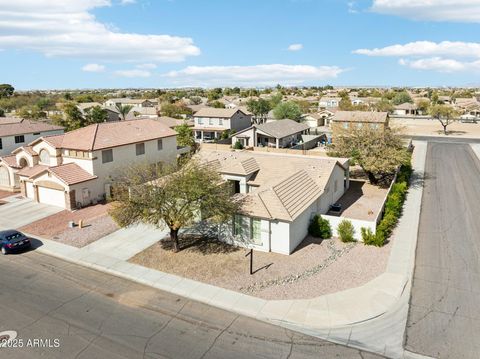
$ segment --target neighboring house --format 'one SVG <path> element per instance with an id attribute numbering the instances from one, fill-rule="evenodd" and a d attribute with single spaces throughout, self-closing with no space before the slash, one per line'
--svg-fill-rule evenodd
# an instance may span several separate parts
<path id="1" fill-rule="evenodd" d="M 11 155 L 0 158 L 0 188 L 12 191 L 21 191 L 22 195 L 38 202 L 61 207 L 70 210 L 97 202 L 111 195 L 111 185 L 114 178 L 125 166 L 141 163 L 175 162 L 177 154 L 176 132 L 157 121 L 147 119 L 141 120 L 101 123 L 92 125 L 63 134 L 38 138 L 27 146 L 16 149 Z"/>
<path id="2" fill-rule="evenodd" d="M 128 120 L 138 118 L 150 118 L 154 119 L 158 117 L 158 112 L 156 107 L 135 107 L 127 114 L 126 119 Z"/>
<path id="3" fill-rule="evenodd" d="M 49 124 L 42 122 L 28 120 L 20 118 L 10 117 L 0 118 L 0 157 L 11 153 L 15 149 L 24 145 L 42 136 L 64 133 L 64 127 Z"/>
<path id="4" fill-rule="evenodd" d="M 241 151 L 227 152 L 202 150 L 198 155 L 201 161 L 220 173 L 223 179 L 230 182 L 232 193 L 242 200 L 242 208 L 232 221 L 220 226 L 219 238 L 227 242 L 264 251 L 268 251 L 290 255 L 307 235 L 309 222 L 315 214 L 325 214 L 349 187 L 349 163 L 347 159 Z"/>
<path id="5" fill-rule="evenodd" d="M 303 121 L 307 124 L 308 124 L 310 128 L 314 128 L 328 125 L 330 123 L 330 119 L 331 119 L 335 112 L 330 110 L 324 110 L 311 114 L 307 114 L 303 116 Z"/>
<path id="6" fill-rule="evenodd" d="M 120 120 L 120 115 L 118 111 L 115 107 L 107 107 L 97 102 L 91 102 L 87 103 L 78 103 L 77 108 L 81 111 L 82 115 L 84 115 L 92 108 L 97 106 L 107 111 L 107 122 L 118 121 Z"/>
<path id="7" fill-rule="evenodd" d="M 257 125 L 255 124 L 248 128 L 235 133 L 232 137 L 232 143 L 239 141 L 244 147 L 265 147 L 286 148 L 299 143 L 302 139 L 302 135 L 307 133 L 309 129 L 308 125 L 304 123 L 299 123 L 289 119 L 284 119 L 282 120 L 277 120 Z"/>
<path id="8" fill-rule="evenodd" d="M 340 97 L 322 97 L 319 102 L 319 108 L 334 108 L 339 107 L 340 101 L 343 99 Z"/>
<path id="9" fill-rule="evenodd" d="M 194 124 L 193 120 L 179 119 L 174 118 L 166 116 L 161 116 L 154 119 L 165 125 L 173 129 L 178 126 L 185 124 L 189 127 L 193 127 L 195 125 Z"/>
<path id="10" fill-rule="evenodd" d="M 407 102 L 402 104 L 395 107 L 393 113 L 394 115 L 403 116 L 412 116 L 421 115 L 421 111 L 419 110 L 417 105 L 413 103 L 409 103 Z"/>
<path id="11" fill-rule="evenodd" d="M 141 99 L 121 98 L 114 98 L 108 100 L 104 102 L 104 106 L 109 107 L 114 107 L 118 105 L 122 105 L 124 106 L 129 105 L 137 108 L 151 107 L 155 107 L 156 103 L 153 101 L 145 99 Z"/>
<path id="12" fill-rule="evenodd" d="M 206 107 L 201 109 L 194 114 L 194 128 L 195 138 L 197 142 L 212 141 L 219 138 L 224 131 L 233 131 L 238 132 L 249 127 L 251 124 L 251 115 L 250 115 L 239 109 L 227 109 Z"/>
<path id="13" fill-rule="evenodd" d="M 360 105 L 365 103 L 366 102 L 362 99 L 357 97 L 351 97 L 350 100 L 351 100 L 351 104 L 355 106 Z"/>
<path id="14" fill-rule="evenodd" d="M 333 129 L 336 126 L 340 126 L 345 129 L 353 127 L 360 128 L 365 125 L 367 125 L 373 128 L 388 128 L 389 124 L 389 117 L 388 112 L 347 111 L 337 111 L 332 119 L 331 126 Z"/>

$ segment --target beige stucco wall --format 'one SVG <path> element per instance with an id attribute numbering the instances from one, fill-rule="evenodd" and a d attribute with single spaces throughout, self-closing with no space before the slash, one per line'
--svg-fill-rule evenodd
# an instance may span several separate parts
<path id="1" fill-rule="evenodd" d="M 43 136 L 58 134 L 65 132 L 62 130 L 55 130 L 53 131 L 48 131 L 40 132 L 35 135 L 32 133 L 27 134 L 23 134 L 24 138 L 25 138 L 25 142 L 21 143 L 15 143 L 15 135 L 2 137 L 2 149 L 0 149 L 0 156 L 8 155 L 14 150 L 22 146 L 26 146 L 31 142 Z"/>

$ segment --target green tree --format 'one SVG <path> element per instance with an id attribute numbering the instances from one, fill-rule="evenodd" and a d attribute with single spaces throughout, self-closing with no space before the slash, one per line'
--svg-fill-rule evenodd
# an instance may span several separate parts
<path id="1" fill-rule="evenodd" d="M 75 103 L 69 102 L 64 105 L 63 109 L 65 116 L 61 121 L 63 121 L 59 124 L 65 127 L 68 132 L 69 131 L 83 127 L 86 125 L 86 121 L 81 112 Z"/>
<path id="2" fill-rule="evenodd" d="M 192 104 L 197 105 L 201 104 L 202 103 L 202 99 L 200 97 L 196 96 L 192 96 L 191 98 L 190 96 L 190 100 Z"/>
<path id="3" fill-rule="evenodd" d="M 302 112 L 298 104 L 292 101 L 287 101 L 285 102 L 279 103 L 273 110 L 273 114 L 276 119 L 289 119 L 298 121 L 301 118 Z"/>
<path id="4" fill-rule="evenodd" d="M 395 105 L 399 105 L 405 103 L 413 103 L 413 101 L 409 94 L 405 91 L 401 91 L 403 92 L 399 92 L 393 97 L 392 102 Z"/>
<path id="5" fill-rule="evenodd" d="M 269 100 L 270 104 L 270 107 L 273 108 L 280 104 L 283 98 L 283 95 L 279 92 L 277 92 L 277 93 L 271 96 Z"/>
<path id="6" fill-rule="evenodd" d="M 177 138 L 177 143 L 178 145 L 184 147 L 189 145 L 192 150 L 192 152 L 195 148 L 195 141 L 193 131 L 186 123 L 183 124 L 175 127 L 175 131 L 178 133 Z"/>
<path id="7" fill-rule="evenodd" d="M 357 127 L 350 127 L 346 129 L 341 126 L 337 126 L 333 127 L 333 131 L 334 143 L 327 148 L 329 156 L 342 157 L 350 158 L 363 169 L 372 184 L 376 184 L 392 176 L 399 166 L 409 161 L 409 155 L 403 139 L 400 130 L 395 128 L 375 128 L 365 125 L 359 128 Z"/>
<path id="8" fill-rule="evenodd" d="M 15 90 L 13 86 L 9 84 L 0 84 L 0 98 L 7 98 L 11 97 L 14 93 Z"/>
<path id="9" fill-rule="evenodd" d="M 208 101 L 214 101 L 220 99 L 223 95 L 222 89 L 220 88 L 216 88 L 209 91 L 208 91 L 207 95 Z"/>
<path id="10" fill-rule="evenodd" d="M 448 136 L 447 128 L 450 124 L 456 121 L 459 114 L 453 107 L 446 105 L 432 105 L 429 110 L 429 113 L 431 117 L 439 121 L 443 128 L 444 134 Z"/>
<path id="11" fill-rule="evenodd" d="M 92 124 L 106 122 L 108 119 L 108 114 L 107 110 L 99 106 L 94 106 L 85 111 L 85 117 L 86 123 L 87 125 Z"/>
<path id="12" fill-rule="evenodd" d="M 115 107 L 119 114 L 122 120 L 125 120 L 129 112 L 132 110 L 133 106 L 131 105 L 122 105 L 121 103 L 117 103 Z"/>
<path id="13" fill-rule="evenodd" d="M 171 166 L 145 166 L 128 168 L 123 171 L 124 175 L 116 180 L 113 187 L 115 198 L 110 214 L 117 223 L 123 227 L 138 223 L 147 223 L 160 228 L 165 226 L 170 229 L 170 236 L 175 253 L 180 250 L 178 235 L 179 229 L 192 225 L 201 218 L 214 222 L 222 223 L 231 219 L 233 215 L 239 211 L 241 202 L 235 200 L 231 195 L 230 185 L 227 181 L 223 181 L 219 173 L 208 166 L 204 166 L 194 161 L 189 161 L 180 168 Z"/>
<path id="14" fill-rule="evenodd" d="M 391 102 L 387 99 L 385 98 L 383 98 L 372 107 L 374 107 L 376 111 L 383 112 L 389 112 L 389 113 L 393 112 L 394 108 L 394 107 Z"/>
<path id="15" fill-rule="evenodd" d="M 430 105 L 430 102 L 426 99 L 422 99 L 418 101 L 417 105 L 418 109 L 424 113 L 427 113 L 429 109 Z"/>
<path id="16" fill-rule="evenodd" d="M 5 110 L 2 108 L 0 108 L 0 117 L 5 117 Z"/>
<path id="17" fill-rule="evenodd" d="M 254 114 L 253 118 L 254 122 L 258 124 L 265 122 L 267 116 L 269 111 L 271 110 L 271 106 L 270 102 L 264 99 L 261 98 L 257 100 L 253 99 L 248 100 L 246 104 L 247 106 L 248 111 L 249 111 Z"/>
<path id="18" fill-rule="evenodd" d="M 210 102 L 209 101 L 209 106 L 213 107 L 214 108 L 225 108 L 225 105 L 221 102 L 217 100 L 214 101 Z"/>

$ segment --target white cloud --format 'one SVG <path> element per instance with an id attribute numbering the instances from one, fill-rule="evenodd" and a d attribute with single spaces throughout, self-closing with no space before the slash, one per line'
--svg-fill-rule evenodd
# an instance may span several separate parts
<path id="1" fill-rule="evenodd" d="M 292 44 L 288 46 L 288 50 L 291 51 L 298 51 L 303 49 L 303 45 L 298 43 L 294 44 Z"/>
<path id="2" fill-rule="evenodd" d="M 121 77 L 136 78 L 140 77 L 145 78 L 149 77 L 151 76 L 151 72 L 144 70 L 136 69 L 132 69 L 130 70 L 119 70 L 114 72 L 114 74 Z"/>
<path id="3" fill-rule="evenodd" d="M 360 49 L 353 51 L 353 53 L 362 55 L 380 57 L 401 57 L 399 64 L 415 69 L 422 70 L 429 70 L 449 73 L 463 71 L 476 71 L 480 69 L 480 43 L 455 42 L 445 41 L 437 43 L 428 41 L 418 41 L 402 45 L 398 44 L 381 48 L 367 49 Z"/>
<path id="4" fill-rule="evenodd" d="M 157 68 L 157 65 L 152 63 L 144 63 L 146 64 L 142 64 L 136 65 L 136 68 L 141 69 L 147 70 L 151 70 Z"/>
<path id="5" fill-rule="evenodd" d="M 94 63 L 90 63 L 92 64 L 87 64 L 82 67 L 82 71 L 89 72 L 101 72 L 105 71 L 105 66 L 103 65 L 98 64 Z"/>
<path id="6" fill-rule="evenodd" d="M 99 22 L 91 12 L 94 8 L 111 6 L 111 0 L 20 0 L 16 1 L 0 0 L 0 49 L 17 49 L 37 51 L 47 56 L 57 56 L 118 61 L 123 62 L 153 61 L 158 62 L 176 62 L 181 61 L 190 56 L 198 55 L 201 51 L 194 44 L 192 38 L 167 35 L 148 35 L 132 33 L 122 33 L 108 25 Z"/>
<path id="7" fill-rule="evenodd" d="M 122 5 L 126 5 L 135 4 L 136 2 L 136 0 L 121 0 L 120 3 Z"/>
<path id="8" fill-rule="evenodd" d="M 430 70 L 447 73 L 467 71 L 480 71 L 480 60 L 469 62 L 461 61 L 453 59 L 446 59 L 438 57 L 431 58 L 427 58 L 415 60 L 401 59 L 399 61 L 400 65 L 407 66 L 413 69 L 424 70 Z"/>
<path id="9" fill-rule="evenodd" d="M 476 57 L 480 58 L 480 43 L 462 42 L 457 42 L 445 41 L 437 43 L 429 41 L 418 41 L 402 45 L 398 44 L 381 48 L 367 49 L 359 49 L 354 51 L 353 53 L 370 56 L 442 56 L 465 57 Z"/>
<path id="10" fill-rule="evenodd" d="M 233 86 L 237 85 L 244 86 L 271 86 L 280 83 L 284 85 L 300 85 L 308 82 L 325 80 L 335 78 L 346 70 L 335 66 L 321 66 L 317 67 L 308 65 L 293 65 L 272 64 L 268 65 L 238 66 L 190 66 L 178 71 L 171 71 L 163 76 L 170 78 L 173 83 L 184 86 Z"/>
<path id="11" fill-rule="evenodd" d="M 476 0 L 373 0 L 371 10 L 375 12 L 400 16 L 416 20 L 444 21 L 461 22 L 480 22 L 480 1 Z"/>

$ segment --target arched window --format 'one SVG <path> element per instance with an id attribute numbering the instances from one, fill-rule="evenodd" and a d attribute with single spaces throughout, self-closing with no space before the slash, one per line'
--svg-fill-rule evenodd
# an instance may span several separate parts
<path id="1" fill-rule="evenodd" d="M 19 164 L 21 168 L 27 167 L 28 165 L 28 163 L 26 159 L 22 157 L 19 161 Z"/>
<path id="2" fill-rule="evenodd" d="M 50 162 L 50 155 L 47 150 L 43 149 L 42 149 L 39 154 L 40 162 L 44 163 L 45 164 L 49 164 Z"/>

